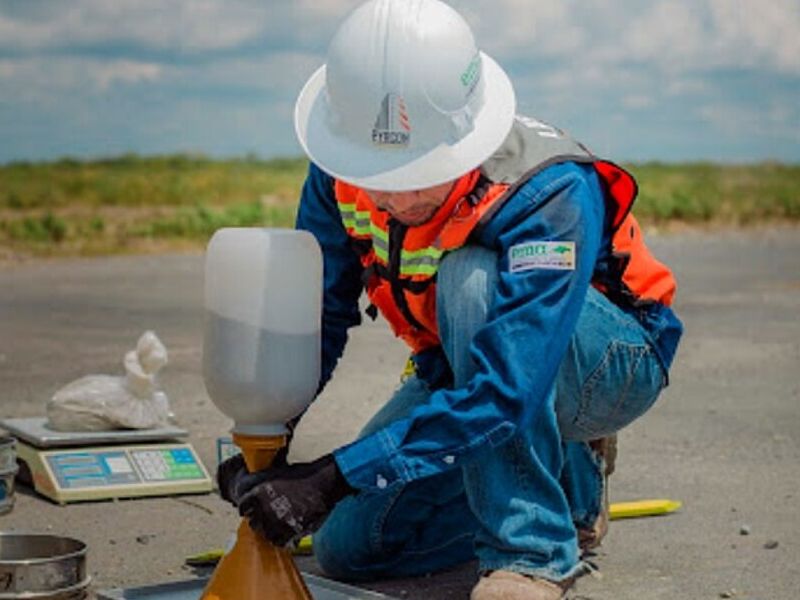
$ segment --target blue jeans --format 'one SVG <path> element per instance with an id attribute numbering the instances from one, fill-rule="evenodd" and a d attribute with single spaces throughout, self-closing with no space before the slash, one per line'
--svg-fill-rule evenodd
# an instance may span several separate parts
<path id="1" fill-rule="evenodd" d="M 633 421 L 652 405 L 667 379 L 646 332 L 636 319 L 590 288 L 575 331 L 544 409 L 530 429 L 522 430 L 500 447 L 487 447 L 462 468 L 378 492 L 363 492 L 340 502 L 314 537 L 315 554 L 322 569 L 333 578 L 358 581 L 378 578 L 421 575 L 449 567 L 478 557 L 480 570 L 508 569 L 557 581 L 574 575 L 581 565 L 575 527 L 591 526 L 600 511 L 603 489 L 602 460 L 594 454 L 586 441 L 609 435 Z M 467 348 L 474 334 L 485 321 L 497 277 L 496 254 L 470 245 L 445 257 L 438 275 L 437 307 L 440 336 L 457 386 L 467 383 L 475 369 Z M 410 376 L 360 433 L 368 435 L 424 402 L 431 392 L 422 380 Z"/>

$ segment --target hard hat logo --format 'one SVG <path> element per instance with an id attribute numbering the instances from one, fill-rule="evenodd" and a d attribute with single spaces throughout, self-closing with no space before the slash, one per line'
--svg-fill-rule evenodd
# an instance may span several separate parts
<path id="1" fill-rule="evenodd" d="M 400 95 L 389 93 L 383 99 L 372 133 L 372 140 L 375 145 L 382 146 L 398 146 L 407 147 L 410 142 L 411 127 L 405 103 Z"/>
<path id="2" fill-rule="evenodd" d="M 481 59 L 480 54 L 476 54 L 464 72 L 460 76 L 461 83 L 468 88 L 467 96 L 470 96 L 474 91 L 480 79 L 481 69 Z"/>

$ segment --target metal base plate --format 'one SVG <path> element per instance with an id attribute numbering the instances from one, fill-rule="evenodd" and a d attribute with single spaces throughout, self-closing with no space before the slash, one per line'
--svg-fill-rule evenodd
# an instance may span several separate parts
<path id="1" fill-rule="evenodd" d="M 207 577 L 197 579 L 150 586 L 131 588 L 102 590 L 97 593 L 97 600 L 198 600 L 208 581 Z M 357 588 L 310 574 L 302 573 L 303 578 L 315 600 L 393 600 L 389 596 Z"/>
<path id="2" fill-rule="evenodd" d="M 48 427 L 46 417 L 34 417 L 30 418 L 11 418 L 0 420 L 0 426 L 16 437 L 40 448 L 89 446 L 101 444 L 136 443 L 183 438 L 188 436 L 188 430 L 173 426 L 142 430 L 120 430 L 77 432 L 64 432 L 54 430 Z"/>

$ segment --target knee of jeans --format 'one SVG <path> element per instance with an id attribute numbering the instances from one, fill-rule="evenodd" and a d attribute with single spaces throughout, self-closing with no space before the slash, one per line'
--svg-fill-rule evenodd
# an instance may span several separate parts
<path id="1" fill-rule="evenodd" d="M 343 555 L 334 541 L 334 544 L 325 533 L 324 528 L 313 535 L 314 556 L 319 566 L 325 575 L 331 578 L 339 580 L 348 580 L 349 570 L 345 568 L 342 559 Z"/>
<path id="2" fill-rule="evenodd" d="M 313 536 L 314 556 L 325 575 L 334 579 L 346 581 L 362 580 L 369 577 L 369 571 L 371 560 L 370 541 L 364 528 L 366 519 L 354 519 L 352 499 L 345 499 L 342 506 L 337 506 L 321 527 Z M 363 527 L 358 527 L 357 523 Z"/>
<path id="3" fill-rule="evenodd" d="M 437 274 L 437 311 L 456 314 L 475 311 L 464 311 L 464 307 L 475 306 L 480 311 L 489 306 L 497 280 L 497 256 L 495 252 L 481 246 L 469 245 L 448 254 L 441 261 Z M 459 310 L 451 310 L 457 305 Z"/>
<path id="4" fill-rule="evenodd" d="M 355 578 L 353 571 L 349 566 L 349 555 L 350 551 L 349 544 L 340 536 L 334 535 L 330 528 L 323 527 L 313 535 L 314 556 L 319 566 L 326 576 L 339 580 L 351 580 Z"/>

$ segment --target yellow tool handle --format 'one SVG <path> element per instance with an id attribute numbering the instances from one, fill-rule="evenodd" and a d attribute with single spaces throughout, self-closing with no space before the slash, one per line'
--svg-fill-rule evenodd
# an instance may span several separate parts
<path id="1" fill-rule="evenodd" d="M 292 551 L 293 554 L 298 555 L 309 555 L 313 553 L 312 537 L 309 535 L 304 537 L 299 541 L 297 545 Z"/>
<path id="2" fill-rule="evenodd" d="M 185 559 L 185 564 L 192 566 L 206 566 L 216 564 L 224 554 L 224 549 L 213 549 L 201 553 L 190 556 Z"/>
<path id="3" fill-rule="evenodd" d="M 609 515 L 612 520 L 617 519 L 653 516 L 671 513 L 681 508 L 682 504 L 680 501 L 667 499 L 652 499 L 636 501 L 612 503 L 609 508 Z"/>

